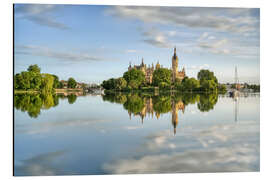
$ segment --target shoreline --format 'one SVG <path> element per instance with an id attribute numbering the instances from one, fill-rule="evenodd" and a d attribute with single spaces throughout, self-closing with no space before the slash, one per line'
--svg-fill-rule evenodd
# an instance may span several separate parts
<path id="1" fill-rule="evenodd" d="M 67 88 L 63 89 L 54 89 L 54 93 L 61 93 L 76 92 L 83 92 L 83 89 L 79 88 L 81 89 L 76 89 Z M 28 94 L 40 93 L 40 91 L 36 90 L 15 90 L 14 88 L 14 94 L 19 94 L 30 93 Z"/>

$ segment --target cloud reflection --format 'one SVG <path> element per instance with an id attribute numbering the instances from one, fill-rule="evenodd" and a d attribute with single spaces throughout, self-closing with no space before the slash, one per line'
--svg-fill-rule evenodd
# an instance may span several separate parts
<path id="1" fill-rule="evenodd" d="M 259 127 L 251 123 L 243 124 L 241 127 L 233 125 L 225 125 L 213 126 L 206 129 L 204 128 L 194 128 L 188 133 L 180 133 L 175 137 L 171 135 L 169 131 L 164 131 L 145 137 L 146 142 L 140 147 L 136 154 L 128 158 L 124 158 L 104 164 L 103 167 L 105 171 L 114 174 L 126 174 L 149 173 L 168 173 L 187 172 L 191 173 L 206 172 L 226 172 L 259 171 Z M 253 126 L 254 131 L 250 131 Z M 243 137 L 247 138 L 243 141 Z"/>
<path id="2" fill-rule="evenodd" d="M 57 152 L 52 152 L 41 154 L 40 154 L 29 159 L 24 160 L 17 164 L 21 164 L 17 166 L 15 162 L 15 175 L 18 176 L 26 176 L 24 175 L 31 176 L 44 176 L 62 174 L 62 172 L 57 168 L 58 167 L 53 165 L 56 159 L 60 157 L 64 154 L 65 154 L 65 151 L 55 151 Z"/>

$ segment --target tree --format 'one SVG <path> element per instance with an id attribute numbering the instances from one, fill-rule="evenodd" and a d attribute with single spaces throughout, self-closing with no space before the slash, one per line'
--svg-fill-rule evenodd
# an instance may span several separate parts
<path id="1" fill-rule="evenodd" d="M 201 90 L 208 92 L 209 92 L 212 91 L 210 92 L 217 91 L 217 82 L 216 84 L 214 80 L 202 80 L 201 85 Z"/>
<path id="2" fill-rule="evenodd" d="M 204 80 L 212 80 L 216 83 L 218 83 L 218 81 L 216 77 L 215 75 L 214 77 L 214 73 L 208 70 L 202 69 L 197 75 L 197 77 L 200 82 L 200 83 Z"/>
<path id="3" fill-rule="evenodd" d="M 170 84 L 169 84 L 165 82 L 160 82 L 158 85 L 160 89 L 168 89 L 166 90 L 170 89 Z"/>
<path id="4" fill-rule="evenodd" d="M 39 90 L 42 83 L 42 78 L 41 74 L 35 74 L 31 77 L 34 77 L 32 78 L 30 83 L 32 83 L 30 85 L 31 89 Z"/>
<path id="5" fill-rule="evenodd" d="M 77 84 L 77 83 L 74 78 L 69 78 L 68 81 L 68 88 L 75 88 Z"/>
<path id="6" fill-rule="evenodd" d="M 54 82 L 53 87 L 56 88 L 61 88 L 60 85 L 61 87 L 60 82 L 58 76 L 54 75 L 52 75 L 54 78 Z"/>
<path id="7" fill-rule="evenodd" d="M 161 83 L 163 82 L 169 85 L 171 85 L 171 80 L 172 74 L 171 70 L 170 70 L 166 68 L 158 68 L 160 69 L 156 69 L 153 74 L 153 85 L 157 86 Z"/>
<path id="8" fill-rule="evenodd" d="M 54 78 L 52 75 L 48 74 L 42 74 L 42 85 L 41 83 L 42 92 L 43 94 L 47 94 L 52 93 L 53 88 Z"/>
<path id="9" fill-rule="evenodd" d="M 116 79 L 112 78 L 108 80 L 104 80 L 101 85 L 103 88 L 107 90 L 114 89 L 116 88 Z"/>
<path id="10" fill-rule="evenodd" d="M 118 90 L 121 90 L 125 88 L 127 86 L 127 82 L 124 78 L 120 77 L 121 78 L 116 79 L 116 87 L 114 87 Z"/>
<path id="11" fill-rule="evenodd" d="M 185 79 L 185 81 L 183 81 L 182 85 L 182 89 L 186 91 L 192 91 L 190 92 L 195 91 L 199 88 L 200 84 L 199 81 L 194 78 L 187 78 L 189 79 Z"/>
<path id="12" fill-rule="evenodd" d="M 145 81 L 145 74 L 140 70 L 138 70 L 134 68 L 135 69 L 132 69 L 128 71 L 123 74 L 123 78 L 125 79 L 128 84 L 130 84 L 131 81 L 133 81 L 132 84 L 135 84 L 139 86 Z M 133 82 L 136 81 L 136 83 Z"/>
<path id="13" fill-rule="evenodd" d="M 132 89 L 138 89 L 138 88 L 140 84 L 139 82 L 135 80 L 131 80 L 128 85 L 130 85 L 128 86 Z"/>
<path id="14" fill-rule="evenodd" d="M 222 93 L 226 93 L 227 91 L 226 85 L 222 84 L 218 85 L 218 91 Z"/>
<path id="15" fill-rule="evenodd" d="M 37 64 L 33 65 L 30 65 L 27 70 L 30 72 L 38 73 L 39 74 L 41 70 L 38 66 Z"/>

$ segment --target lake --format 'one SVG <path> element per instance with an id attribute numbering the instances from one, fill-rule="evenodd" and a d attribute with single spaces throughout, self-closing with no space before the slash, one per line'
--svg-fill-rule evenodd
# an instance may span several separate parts
<path id="1" fill-rule="evenodd" d="M 165 173 L 225 172 L 260 171 L 260 94 L 248 94 L 242 95 L 238 98 L 232 98 L 227 95 L 207 94 L 128 94 L 88 95 L 79 96 L 75 95 L 36 95 L 14 94 L 14 172 L 15 176 L 50 175 L 65 175 L 116 174 Z"/>

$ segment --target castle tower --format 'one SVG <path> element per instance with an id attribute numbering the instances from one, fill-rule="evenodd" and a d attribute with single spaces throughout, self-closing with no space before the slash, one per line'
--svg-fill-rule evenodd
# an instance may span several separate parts
<path id="1" fill-rule="evenodd" d="M 129 65 L 128 70 L 131 70 L 132 69 L 131 62 L 129 62 Z"/>
<path id="2" fill-rule="evenodd" d="M 156 65 L 156 69 L 159 69 L 160 67 L 159 60 Z"/>
<path id="3" fill-rule="evenodd" d="M 177 79 L 178 69 L 178 58 L 176 54 L 176 46 L 174 49 L 174 54 L 172 58 L 172 81 L 175 82 L 176 77 Z"/>
<path id="4" fill-rule="evenodd" d="M 143 66 L 145 66 L 143 57 L 142 59 L 141 66 L 145 67 Z"/>

